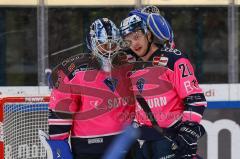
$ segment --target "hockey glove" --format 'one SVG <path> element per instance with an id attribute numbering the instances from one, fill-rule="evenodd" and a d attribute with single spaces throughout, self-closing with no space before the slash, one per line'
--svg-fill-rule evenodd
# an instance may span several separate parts
<path id="1" fill-rule="evenodd" d="M 47 159 L 73 159 L 72 153 L 70 149 L 70 147 L 67 140 L 49 140 L 49 136 L 41 130 L 39 130 L 39 137 L 44 147 L 47 151 Z"/>
<path id="2" fill-rule="evenodd" d="M 185 121 L 187 122 L 184 122 L 180 125 L 178 133 L 176 139 L 175 137 L 175 141 L 178 145 L 178 149 L 176 153 L 176 155 L 182 158 L 183 159 L 191 159 L 195 157 L 196 157 L 197 147 L 197 142 L 201 136 L 202 137 L 205 134 L 205 130 L 203 126 L 195 122 Z"/>

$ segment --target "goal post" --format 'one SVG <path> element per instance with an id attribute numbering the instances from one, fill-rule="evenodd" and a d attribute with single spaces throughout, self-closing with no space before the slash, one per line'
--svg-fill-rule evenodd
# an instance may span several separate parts
<path id="1" fill-rule="evenodd" d="M 0 159 L 3 159 L 4 157 L 4 144 L 3 141 L 4 143 L 3 138 L 3 110 L 2 105 L 2 101 L 0 98 Z"/>
<path id="2" fill-rule="evenodd" d="M 6 158 L 4 159 L 29 158 L 35 158 L 42 159 L 46 158 L 46 151 L 41 145 L 40 141 L 38 137 L 38 130 L 40 129 L 48 133 L 48 121 L 47 123 L 48 115 L 48 110 L 49 96 L 36 96 L 34 97 L 6 97 L 0 99 L 0 159 Z"/>

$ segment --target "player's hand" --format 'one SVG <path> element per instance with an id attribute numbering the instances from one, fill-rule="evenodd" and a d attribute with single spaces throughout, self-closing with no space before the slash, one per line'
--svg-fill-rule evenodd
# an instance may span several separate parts
<path id="1" fill-rule="evenodd" d="M 123 65 L 127 63 L 128 63 L 128 59 L 127 54 L 126 52 L 121 51 L 119 52 L 113 57 L 112 62 L 113 67 L 118 67 Z"/>
<path id="2" fill-rule="evenodd" d="M 175 141 L 178 145 L 177 156 L 178 156 L 184 159 L 191 159 L 196 156 L 197 148 L 197 142 L 201 136 L 202 137 L 205 133 L 205 130 L 203 126 L 202 125 L 195 122 L 186 121 L 188 122 L 184 122 L 180 125 L 178 133 L 176 139 L 175 137 Z"/>

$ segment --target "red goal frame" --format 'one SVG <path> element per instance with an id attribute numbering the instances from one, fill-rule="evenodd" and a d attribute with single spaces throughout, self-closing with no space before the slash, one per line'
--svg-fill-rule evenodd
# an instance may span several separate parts
<path id="1" fill-rule="evenodd" d="M 4 115 L 3 112 L 4 114 L 3 105 L 6 103 L 32 103 L 45 102 L 49 102 L 50 98 L 49 96 L 35 96 L 31 97 L 8 97 L 0 98 L 0 159 L 4 159 L 4 146 L 3 135 L 4 137 L 3 132 L 3 126 L 4 118 L 3 120 Z"/>

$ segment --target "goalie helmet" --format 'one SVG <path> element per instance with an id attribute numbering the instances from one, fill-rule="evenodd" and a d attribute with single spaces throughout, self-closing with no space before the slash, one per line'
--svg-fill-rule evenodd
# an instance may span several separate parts
<path id="1" fill-rule="evenodd" d="M 120 39 L 119 30 L 113 22 L 107 18 L 103 18 L 95 20 L 92 24 L 91 24 L 89 32 L 86 38 L 87 46 L 92 52 L 93 53 L 102 60 L 111 59 L 112 56 L 120 49 L 119 44 Z"/>

